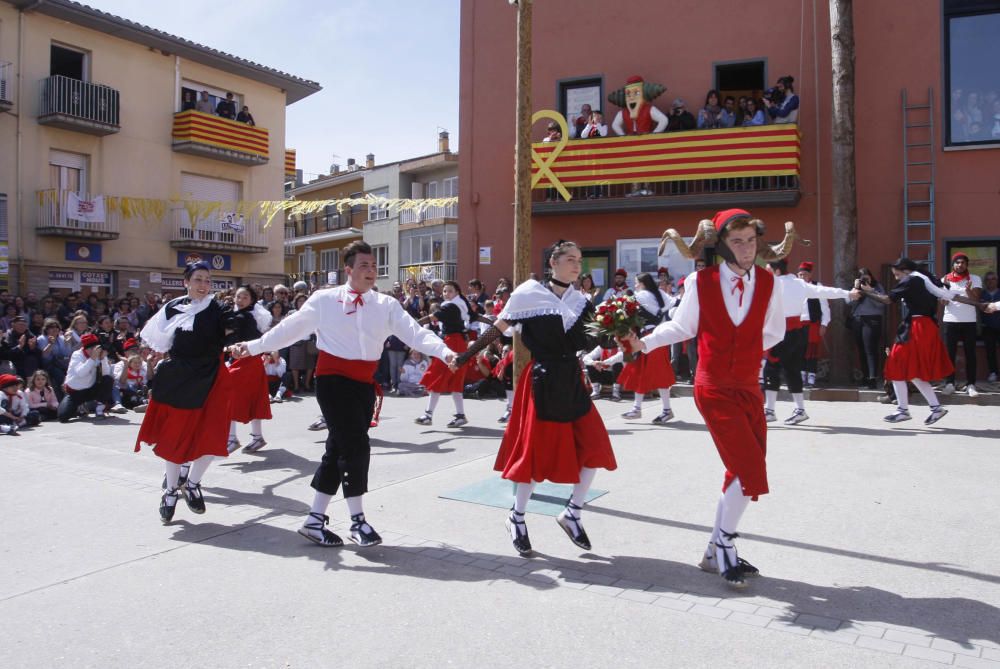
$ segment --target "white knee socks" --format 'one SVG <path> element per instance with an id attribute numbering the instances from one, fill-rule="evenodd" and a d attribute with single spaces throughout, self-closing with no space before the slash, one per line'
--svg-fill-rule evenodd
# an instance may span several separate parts
<path id="1" fill-rule="evenodd" d="M 775 409 L 776 401 L 778 394 L 778 390 L 765 390 L 765 408 L 773 412 Z"/>
<path id="2" fill-rule="evenodd" d="M 430 392 L 429 394 L 427 407 L 425 411 L 427 414 L 432 415 L 435 410 L 437 405 L 440 398 L 440 393 Z"/>
<path id="3" fill-rule="evenodd" d="M 634 409 L 641 411 L 642 404 L 644 399 L 644 394 L 637 392 L 636 391 L 634 399 Z"/>
<path id="4" fill-rule="evenodd" d="M 322 493 L 316 490 L 310 512 L 321 515 L 325 515 L 333 496 L 328 494 Z"/>
<path id="5" fill-rule="evenodd" d="M 792 393 L 793 400 L 796 406 L 796 408 L 804 410 L 804 393 Z"/>
<path id="6" fill-rule="evenodd" d="M 665 412 L 671 410 L 670 399 L 670 392 L 669 388 L 662 388 L 658 390 L 660 397 L 663 411 Z"/>
<path id="7" fill-rule="evenodd" d="M 456 414 L 464 415 L 464 400 L 462 392 L 452 392 L 451 395 L 455 406 Z"/>
<path id="8" fill-rule="evenodd" d="M 527 484 L 523 483 L 517 483 L 515 488 L 514 511 L 519 514 L 525 514 L 526 507 L 531 495 L 538 482 L 533 481 Z"/>
<path id="9" fill-rule="evenodd" d="M 739 522 L 750 501 L 750 497 L 743 495 L 739 479 L 735 478 L 723 494 L 716 514 L 717 526 L 713 533 L 713 539 L 716 544 L 716 554 L 718 567 L 720 572 L 725 571 L 727 564 L 734 567 L 737 563 L 737 554 L 732 542 L 726 535 L 732 535 L 736 533 Z"/>
<path id="10" fill-rule="evenodd" d="M 214 459 L 215 456 L 209 455 L 204 455 L 193 461 L 191 465 L 188 477 L 188 485 L 191 486 L 199 484 L 208 467 Z"/>
<path id="11" fill-rule="evenodd" d="M 180 474 L 181 465 L 173 463 L 169 461 L 165 461 L 166 489 L 168 491 L 176 490 L 178 486 L 178 482 Z"/>
<path id="12" fill-rule="evenodd" d="M 597 469 L 593 468 L 584 467 L 580 469 L 579 482 L 574 485 L 570 501 L 577 506 L 583 507 L 586 501 L 586 497 L 595 477 Z M 576 511 L 578 516 L 580 511 Z"/>
<path id="13" fill-rule="evenodd" d="M 349 514 L 352 516 L 364 513 L 363 508 L 362 495 L 358 495 L 356 496 L 348 497 L 344 498 L 347 503 Z"/>
<path id="14" fill-rule="evenodd" d="M 250 424 L 251 426 L 251 431 L 250 433 L 252 438 L 258 438 L 262 437 L 262 423 L 260 419 L 252 419 Z"/>
<path id="15" fill-rule="evenodd" d="M 232 441 L 237 440 L 237 421 L 231 421 L 230 425 L 229 440 Z"/>
<path id="16" fill-rule="evenodd" d="M 937 407 L 940 403 L 933 388 L 929 382 L 919 379 L 912 379 L 911 381 L 928 403 L 929 407 Z"/>
<path id="17" fill-rule="evenodd" d="M 908 411 L 908 389 L 905 381 L 898 381 L 894 380 L 892 383 L 896 397 L 899 410 L 904 411 Z"/>
<path id="18" fill-rule="evenodd" d="M 514 396 L 514 390 L 507 390 L 505 391 L 507 403 L 507 409 L 512 409 L 513 400 Z"/>

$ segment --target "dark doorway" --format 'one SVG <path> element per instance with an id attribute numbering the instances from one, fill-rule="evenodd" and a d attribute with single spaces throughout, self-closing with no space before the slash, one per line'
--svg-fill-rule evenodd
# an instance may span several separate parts
<path id="1" fill-rule="evenodd" d="M 85 54 L 82 52 L 63 47 L 53 44 L 51 47 L 51 68 L 50 75 L 54 76 L 59 75 L 81 81 L 85 80 Z"/>
<path id="2" fill-rule="evenodd" d="M 715 65 L 715 75 L 716 87 L 723 96 L 730 95 L 737 98 L 742 95 L 759 98 L 761 93 L 766 87 L 766 62 L 762 60 L 755 60 L 733 63 L 719 64 Z"/>

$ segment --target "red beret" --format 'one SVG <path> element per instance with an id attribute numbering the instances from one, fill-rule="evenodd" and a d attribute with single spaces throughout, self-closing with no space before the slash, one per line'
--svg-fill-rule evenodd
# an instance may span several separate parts
<path id="1" fill-rule="evenodd" d="M 12 374 L 2 374 L 0 377 L 0 389 L 5 388 L 11 385 L 19 384 L 21 379 L 17 376 Z"/>
<path id="2" fill-rule="evenodd" d="M 134 348 L 138 348 L 138 342 L 133 338 L 129 338 L 125 340 L 123 346 L 123 350 L 127 351 Z"/>
<path id="3" fill-rule="evenodd" d="M 81 338 L 81 347 L 85 349 L 95 345 L 99 345 L 99 340 L 97 336 L 91 333 L 85 333 Z"/>
<path id="4" fill-rule="evenodd" d="M 712 220 L 715 227 L 718 232 L 722 231 L 728 223 L 738 218 L 749 218 L 751 217 L 750 213 L 742 209 L 733 208 L 716 213 Z"/>
<path id="5" fill-rule="evenodd" d="M 663 267 L 659 267 L 657 271 L 658 274 L 669 274 L 669 272 L 667 268 Z"/>
<path id="6" fill-rule="evenodd" d="M 798 271 L 804 271 L 812 273 L 814 269 L 814 263 L 810 261 L 804 261 L 799 264 Z"/>
<path id="7" fill-rule="evenodd" d="M 954 262 L 960 258 L 964 258 L 968 263 L 969 259 L 967 254 L 960 251 L 956 251 L 952 256 L 951 260 Z"/>
<path id="8" fill-rule="evenodd" d="M 626 84 L 627 85 L 639 83 L 644 83 L 644 79 L 638 75 L 632 75 L 627 79 Z"/>
<path id="9" fill-rule="evenodd" d="M 627 271 L 623 268 L 618 268 L 615 273 L 615 275 L 620 275 L 624 277 L 627 277 Z"/>

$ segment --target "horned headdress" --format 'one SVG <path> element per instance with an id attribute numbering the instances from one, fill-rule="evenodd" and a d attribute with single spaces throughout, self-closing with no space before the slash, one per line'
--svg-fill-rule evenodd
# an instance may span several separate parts
<path id="1" fill-rule="evenodd" d="M 785 222 L 785 236 L 780 244 L 772 245 L 764 241 L 766 226 L 762 220 L 752 217 L 749 212 L 739 209 L 730 209 L 716 213 L 712 220 L 704 219 L 699 223 L 697 231 L 690 245 L 686 243 L 678 231 L 672 228 L 665 231 L 661 238 L 658 254 L 662 256 L 668 240 L 673 241 L 682 255 L 690 259 L 700 257 L 705 247 L 716 247 L 718 253 L 726 259 L 730 252 L 727 246 L 718 242 L 728 226 L 737 221 L 744 221 L 757 229 L 757 257 L 766 262 L 783 259 L 791 253 L 795 240 L 799 240 L 805 246 L 810 246 L 810 241 L 803 238 L 796 232 L 791 221 Z"/>

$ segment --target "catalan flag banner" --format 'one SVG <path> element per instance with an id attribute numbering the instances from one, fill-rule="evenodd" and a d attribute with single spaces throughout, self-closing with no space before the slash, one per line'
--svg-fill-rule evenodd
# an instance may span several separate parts
<path id="1" fill-rule="evenodd" d="M 284 173 L 286 178 L 294 178 L 296 174 L 296 149 L 285 149 L 285 153 Z"/>
<path id="2" fill-rule="evenodd" d="M 249 125 L 217 116 L 193 110 L 188 110 L 174 115 L 172 137 L 175 142 L 190 142 L 255 155 L 265 158 L 269 157 L 269 135 L 267 129 Z"/>
<path id="3" fill-rule="evenodd" d="M 532 188 L 552 188 L 642 182 L 654 182 L 762 176 L 798 175 L 800 166 L 800 138 L 797 124 L 782 124 L 768 126 L 679 132 L 538 143 L 533 144 Z"/>

